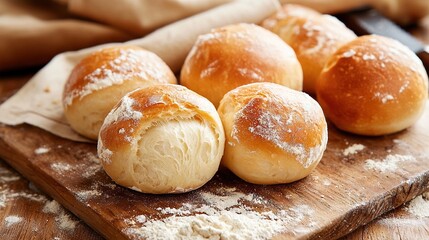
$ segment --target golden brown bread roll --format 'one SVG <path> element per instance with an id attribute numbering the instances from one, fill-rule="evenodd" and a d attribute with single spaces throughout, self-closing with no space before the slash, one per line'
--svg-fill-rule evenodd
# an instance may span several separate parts
<path id="1" fill-rule="evenodd" d="M 221 101 L 218 111 L 224 126 L 226 140 L 224 156 L 221 163 L 244 180 L 255 184 L 270 184 L 287 183 L 304 178 L 315 168 L 321 159 L 327 143 L 328 138 L 327 125 L 322 110 L 317 102 L 307 94 L 273 83 L 254 83 L 241 86 L 227 93 Z"/>
<path id="2" fill-rule="evenodd" d="M 298 90 L 302 90 L 302 70 L 300 65 L 293 50 L 276 35 L 258 26 L 251 24 L 236 24 L 214 29 L 209 33 L 199 36 L 195 44 L 188 55 L 182 68 L 180 82 L 183 85 L 207 98 L 216 106 L 217 106 L 225 93 L 239 86 L 254 82 L 274 82 Z"/>
<path id="3" fill-rule="evenodd" d="M 106 118 L 101 128 L 98 143 L 98 153 L 105 171 L 118 184 L 141 192 L 158 194 L 165 193 L 177 193 L 190 191 L 200 187 L 212 178 L 218 169 L 224 148 L 225 138 L 222 123 L 213 105 L 207 99 L 180 85 L 165 84 L 138 89 L 124 96 Z"/>
<path id="4" fill-rule="evenodd" d="M 365 135 L 380 135 L 392 133 L 402 130 L 412 125 L 422 113 L 428 97 L 428 76 L 419 58 L 406 47 L 395 40 L 375 35 L 366 35 L 358 38 L 343 46 L 331 56 L 323 70 L 318 81 L 317 92 L 317 98 L 328 118 L 340 129 L 353 133 Z"/>
<path id="5" fill-rule="evenodd" d="M 99 50 L 82 59 L 75 67 L 66 83 L 63 94 L 63 104 L 65 116 L 73 129 L 82 135 L 92 139 L 97 139 L 100 127 L 105 117 L 115 104 L 127 93 L 137 88 L 156 84 L 167 83 L 177 83 L 175 76 L 169 68 L 158 56 L 153 53 L 138 47 L 128 46 L 118 46 Z"/>
<path id="6" fill-rule="evenodd" d="M 262 26 L 278 35 L 293 48 L 302 67 L 304 76 L 303 90 L 310 94 L 315 94 L 315 88 L 316 82 L 323 67 L 328 58 L 342 45 L 356 38 L 356 35 L 337 19 L 329 15 L 322 15 L 312 9 L 292 4 L 285 4 L 277 13 L 263 21 Z"/>

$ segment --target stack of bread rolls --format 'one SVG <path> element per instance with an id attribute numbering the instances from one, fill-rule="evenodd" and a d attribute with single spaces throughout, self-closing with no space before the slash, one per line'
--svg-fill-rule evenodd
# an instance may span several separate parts
<path id="1" fill-rule="evenodd" d="M 292 182 L 308 176 L 322 158 L 328 139 L 326 117 L 341 130 L 364 135 L 382 135 L 400 131 L 412 125 L 422 115 L 428 92 L 427 75 L 419 59 L 408 49 L 394 40 L 378 36 L 358 37 L 335 18 L 295 5 L 284 5 L 276 14 L 262 22 L 260 26 L 242 23 L 216 28 L 198 38 L 185 61 L 180 74 L 180 86 L 167 66 L 152 53 L 133 47 L 116 47 L 99 51 L 82 60 L 72 72 L 64 90 L 63 101 L 65 114 L 72 128 L 83 135 L 98 140 L 98 152 L 105 170 L 112 179 L 119 184 L 138 191 L 157 194 L 186 192 L 199 188 L 212 178 L 221 164 L 247 182 L 258 184 L 276 184 Z"/>

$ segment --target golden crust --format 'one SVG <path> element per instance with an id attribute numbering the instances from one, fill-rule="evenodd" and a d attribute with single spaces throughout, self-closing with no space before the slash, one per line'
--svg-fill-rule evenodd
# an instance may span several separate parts
<path id="1" fill-rule="evenodd" d="M 210 122 L 215 125 L 219 125 L 214 117 L 218 114 L 214 111 L 213 105 L 204 98 L 182 86 L 178 85 L 163 84 L 163 85 L 150 86 L 144 89 L 138 89 L 126 95 L 133 102 L 132 107 L 132 111 L 140 117 L 136 118 L 130 117 L 121 118 L 120 116 L 116 117 L 111 121 L 107 117 L 100 132 L 100 136 L 103 140 L 103 145 L 107 148 L 113 151 L 119 150 L 124 146 L 128 147 L 130 140 L 128 139 L 133 139 L 155 123 L 175 118 L 188 119 L 192 118 L 203 119 Z M 111 115 L 124 102 L 123 98 L 113 109 Z M 118 134 L 120 128 L 126 131 L 122 134 Z"/>
<path id="2" fill-rule="evenodd" d="M 292 182 L 307 176 L 320 160 L 326 147 L 327 139 L 327 125 L 322 110 L 315 100 L 304 93 L 271 83 L 254 83 L 239 87 L 227 93 L 221 101 L 218 111 L 225 129 L 227 142 L 223 160 L 223 164 L 240 177 L 249 182 L 261 184 L 271 184 Z"/>
<path id="3" fill-rule="evenodd" d="M 214 106 L 205 98 L 180 85 L 165 84 L 138 89 L 124 96 L 106 118 L 101 129 L 98 144 L 98 152 L 106 172 L 113 180 L 119 184 L 142 192 L 159 194 L 187 192 L 200 187 L 213 177 L 218 168 L 223 154 L 225 138 L 222 124 Z M 150 132 L 159 127 L 164 129 L 163 136 L 154 135 Z M 173 130 L 168 123 L 183 123 L 181 128 Z M 177 155 L 173 154 L 174 150 L 181 153 Z M 161 146 L 157 150 L 155 146 Z"/>
<path id="4" fill-rule="evenodd" d="M 327 117 L 340 129 L 357 134 L 368 135 L 380 135 L 393 133 L 404 129 L 412 125 L 422 113 L 428 96 L 428 90 L 427 75 L 421 62 L 414 53 L 397 41 L 379 36 L 372 35 L 360 37 L 343 46 L 331 56 L 321 74 L 317 88 L 317 97 Z"/>
<path id="5" fill-rule="evenodd" d="M 180 83 L 185 86 L 208 98 L 216 107 L 225 93 L 239 86 L 254 82 L 272 82 L 287 86 L 297 90 L 302 90 L 302 70 L 293 50 L 276 35 L 258 26 L 250 24 L 236 24 L 214 29 L 209 33 L 199 37 L 186 59 L 182 69 Z"/>
<path id="6" fill-rule="evenodd" d="M 138 47 L 130 46 L 118 46 L 99 50 L 87 56 L 78 63 L 72 71 L 70 76 L 64 87 L 63 98 L 63 103 L 65 115 L 72 128 L 81 134 L 92 139 L 96 139 L 102 122 L 107 114 L 120 98 L 128 92 L 140 87 L 157 84 L 166 83 L 177 83 L 175 76 L 165 63 L 158 57 L 155 54 Z M 106 97 L 107 94 L 107 100 L 100 99 L 100 97 Z"/>
<path id="7" fill-rule="evenodd" d="M 292 4 L 285 4 L 277 13 L 263 21 L 262 26 L 278 35 L 293 48 L 302 67 L 304 76 L 304 80 L 303 87 L 304 91 L 310 94 L 315 94 L 315 88 L 316 82 L 323 67 L 329 56 L 333 54 L 340 46 L 356 38 L 356 35 L 343 24 L 335 18 L 329 15 L 323 15 L 309 8 Z"/>

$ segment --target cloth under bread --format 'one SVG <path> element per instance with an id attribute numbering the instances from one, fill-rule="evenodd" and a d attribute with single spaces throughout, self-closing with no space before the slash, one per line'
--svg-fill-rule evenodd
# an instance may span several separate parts
<path id="1" fill-rule="evenodd" d="M 89 141 L 76 133 L 70 128 L 64 117 L 61 99 L 64 84 L 76 63 L 90 52 L 100 48 L 111 45 L 107 44 L 72 52 L 68 52 L 57 55 L 43 68 L 16 94 L 0 106 L 0 122 L 12 125 L 27 123 L 39 127 L 59 136 L 76 141 Z M 212 28 L 240 22 L 258 23 L 273 13 L 280 7 L 276 0 L 240 0 L 225 4 L 166 26 L 140 39 L 135 40 L 125 43 L 143 47 L 154 52 L 164 60 L 174 71 L 178 71 L 198 35 L 207 32 Z"/>

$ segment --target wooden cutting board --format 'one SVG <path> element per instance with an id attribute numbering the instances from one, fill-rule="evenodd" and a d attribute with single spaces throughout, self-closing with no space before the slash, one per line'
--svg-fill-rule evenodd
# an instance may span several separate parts
<path id="1" fill-rule="evenodd" d="M 28 125 L 12 126 L 0 125 L 0 156 L 22 174 L 105 237 L 111 239 L 130 239 L 157 238 L 175 231 L 175 227 L 182 227 L 181 233 L 206 234 L 221 233 L 228 224 L 237 227 L 222 233 L 235 232 L 246 234 L 262 233 L 264 237 L 301 239 L 306 238 L 333 239 L 343 236 L 387 211 L 398 206 L 429 189 L 429 102 L 424 114 L 414 126 L 397 134 L 380 137 L 361 137 L 340 132 L 329 124 L 329 141 L 327 149 L 321 162 L 310 176 L 300 181 L 286 185 L 264 186 L 245 183 L 226 170 L 221 170 L 210 182 L 200 189 L 186 194 L 170 195 L 151 195 L 139 193 L 114 184 L 102 169 L 96 156 L 96 146 L 92 144 L 78 143 L 57 137 L 43 130 Z"/>

